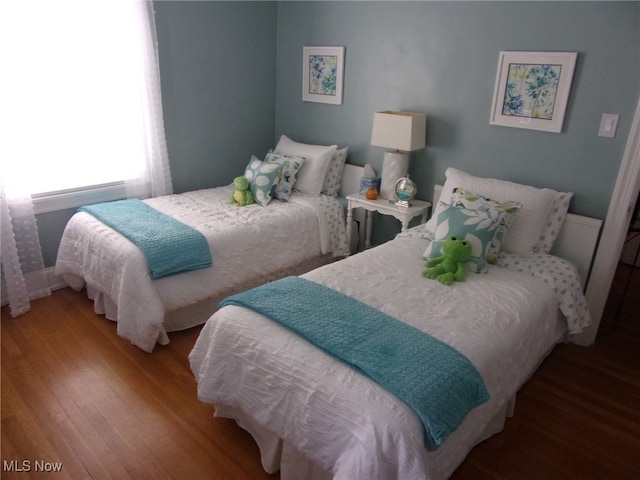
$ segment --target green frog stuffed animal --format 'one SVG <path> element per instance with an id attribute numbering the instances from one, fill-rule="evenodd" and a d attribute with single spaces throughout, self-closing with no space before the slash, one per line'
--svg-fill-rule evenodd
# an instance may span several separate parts
<path id="1" fill-rule="evenodd" d="M 443 255 L 428 259 L 425 263 L 426 268 L 423 273 L 424 278 L 435 279 L 445 285 L 451 285 L 455 281 L 464 282 L 466 279 L 466 268 L 464 264 L 470 259 L 472 252 L 472 244 L 463 238 L 453 236 L 446 239 L 442 247 Z"/>
<path id="2" fill-rule="evenodd" d="M 232 205 L 241 206 L 245 206 L 253 203 L 253 199 L 252 194 L 250 187 L 249 180 L 243 176 L 239 176 L 234 179 L 235 190 L 229 203 Z"/>

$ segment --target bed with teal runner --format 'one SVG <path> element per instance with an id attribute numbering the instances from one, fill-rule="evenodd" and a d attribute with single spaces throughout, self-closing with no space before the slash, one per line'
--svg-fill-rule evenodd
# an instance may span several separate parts
<path id="1" fill-rule="evenodd" d="M 225 298 L 219 306 L 234 305 L 248 308 L 264 315 L 283 325 L 319 348 L 367 376 L 395 395 L 415 411 L 424 426 L 426 448 L 435 451 L 461 423 L 469 412 L 490 399 L 482 378 L 468 359 L 447 344 L 366 304 L 335 290 L 300 277 L 289 277 Z"/>
<path id="2" fill-rule="evenodd" d="M 88 213 L 120 233 L 138 246 L 146 258 L 151 278 L 156 279 L 175 274 L 212 266 L 213 263 L 209 246 L 205 236 L 195 229 L 175 219 L 156 210 L 139 199 L 127 199 L 84 206 L 78 210 Z"/>

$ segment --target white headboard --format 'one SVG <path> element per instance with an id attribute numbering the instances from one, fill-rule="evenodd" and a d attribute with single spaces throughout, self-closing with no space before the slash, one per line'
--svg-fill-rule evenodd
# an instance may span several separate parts
<path id="1" fill-rule="evenodd" d="M 551 251 L 552 254 L 570 261 L 578 270 L 581 277 L 583 290 L 586 286 L 602 224 L 602 220 L 584 216 L 569 213 L 565 220 L 558 236 Z M 435 185 L 433 201 L 434 211 L 441 194 L 443 185 Z"/>
<path id="2" fill-rule="evenodd" d="M 359 193 L 360 185 L 360 180 L 364 171 L 364 167 L 349 164 L 345 164 L 342 176 L 340 189 L 338 195 L 344 197 L 350 194 Z"/>

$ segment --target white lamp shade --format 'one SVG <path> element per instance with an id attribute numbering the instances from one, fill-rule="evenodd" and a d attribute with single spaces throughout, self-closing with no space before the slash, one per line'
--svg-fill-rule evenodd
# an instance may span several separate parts
<path id="1" fill-rule="evenodd" d="M 407 112 L 391 111 L 384 111 L 374 113 L 374 118 L 371 141 L 371 145 L 408 152 L 425 147 L 426 133 L 426 116 L 423 114 Z"/>

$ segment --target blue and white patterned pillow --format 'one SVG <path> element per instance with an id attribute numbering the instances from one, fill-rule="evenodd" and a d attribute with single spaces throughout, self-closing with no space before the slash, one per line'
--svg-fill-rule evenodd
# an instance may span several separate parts
<path id="1" fill-rule="evenodd" d="M 503 243 L 507 235 L 509 229 L 513 221 L 513 217 L 522 207 L 522 202 L 510 201 L 501 202 L 469 192 L 462 188 L 457 187 L 453 189 L 451 201 L 452 205 L 459 206 L 471 210 L 476 210 L 485 212 L 489 217 L 498 222 L 497 230 L 487 254 L 487 261 L 492 264 L 497 263 L 499 253 L 501 252 Z"/>
<path id="2" fill-rule="evenodd" d="M 304 157 L 281 155 L 270 151 L 265 158 L 265 163 L 276 163 L 281 165 L 282 167 L 278 175 L 278 181 L 273 192 L 273 196 L 279 200 L 287 202 L 293 191 L 297 175 L 304 162 Z"/>
<path id="3" fill-rule="evenodd" d="M 282 167 L 279 163 L 265 163 L 253 155 L 246 168 L 244 176 L 249 180 L 252 194 L 255 202 L 263 206 L 267 206 L 271 200 L 273 188 L 278 183 L 278 175 Z"/>
<path id="4" fill-rule="evenodd" d="M 322 192 L 323 194 L 336 197 L 338 194 L 341 184 L 342 175 L 348 151 L 348 147 L 344 147 L 344 148 L 336 150 L 331 159 L 325 180 Z"/>
<path id="5" fill-rule="evenodd" d="M 501 219 L 501 215 L 497 220 L 485 212 L 478 210 L 471 210 L 461 207 L 447 204 L 440 202 L 436 228 L 434 238 L 423 254 L 424 259 L 433 258 L 442 255 L 442 248 L 446 239 L 452 236 L 463 238 L 472 244 L 472 257 L 467 263 L 467 269 L 473 272 L 482 273 L 487 272 L 487 256 Z"/>

